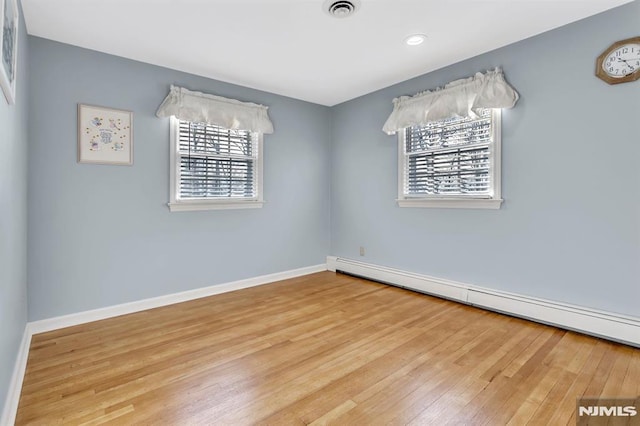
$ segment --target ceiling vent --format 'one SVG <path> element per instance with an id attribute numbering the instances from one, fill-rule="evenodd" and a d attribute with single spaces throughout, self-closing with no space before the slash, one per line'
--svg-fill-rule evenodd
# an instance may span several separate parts
<path id="1" fill-rule="evenodd" d="M 344 18 L 352 15 L 356 12 L 359 7 L 359 0 L 325 0 L 323 7 L 324 9 L 330 16 L 338 18 Z"/>

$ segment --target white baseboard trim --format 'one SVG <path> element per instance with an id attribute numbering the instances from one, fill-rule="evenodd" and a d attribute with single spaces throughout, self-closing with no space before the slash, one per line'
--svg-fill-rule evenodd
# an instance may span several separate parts
<path id="1" fill-rule="evenodd" d="M 36 334 L 118 316 L 169 305 L 237 290 L 261 285 L 277 281 L 293 278 L 327 270 L 326 263 L 282 272 L 201 288 L 117 305 L 31 322 L 28 325 L 32 334 Z"/>
<path id="2" fill-rule="evenodd" d="M 382 282 L 484 308 L 494 311 L 599 337 L 633 346 L 640 347 L 640 318 L 628 316 L 552 301 L 484 288 L 457 282 L 375 265 L 344 258 L 328 256 L 327 261 L 327 270 L 340 271 Z"/>
<path id="3" fill-rule="evenodd" d="M 13 372 L 7 393 L 0 420 L 0 425 L 13 425 L 15 422 L 21 390 L 27 363 L 32 334 L 27 323 L 25 328 L 14 366 Z"/>

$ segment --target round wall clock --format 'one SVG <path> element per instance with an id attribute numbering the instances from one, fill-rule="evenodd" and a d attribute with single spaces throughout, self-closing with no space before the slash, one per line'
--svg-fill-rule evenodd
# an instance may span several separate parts
<path id="1" fill-rule="evenodd" d="M 610 84 L 616 84 L 634 81 L 640 79 L 640 37 L 636 37 L 618 41 L 613 44 L 598 57 L 596 63 L 596 76 Z"/>

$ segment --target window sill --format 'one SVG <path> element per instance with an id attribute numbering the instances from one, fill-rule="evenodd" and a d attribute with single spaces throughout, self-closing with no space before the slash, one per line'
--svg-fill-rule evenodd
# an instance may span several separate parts
<path id="1" fill-rule="evenodd" d="M 238 209 L 247 209 L 262 208 L 264 202 L 255 200 L 247 201 L 215 201 L 205 200 L 207 201 L 169 202 L 168 206 L 171 212 L 180 211 L 192 211 L 215 210 Z"/>
<path id="2" fill-rule="evenodd" d="M 399 199 L 397 202 L 399 207 L 422 208 L 452 208 L 475 209 L 499 209 L 503 201 L 502 199 L 458 199 L 452 198 L 450 199 Z"/>

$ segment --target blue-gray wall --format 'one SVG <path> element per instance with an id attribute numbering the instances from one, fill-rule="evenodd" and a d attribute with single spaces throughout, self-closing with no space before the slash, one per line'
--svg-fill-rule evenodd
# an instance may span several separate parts
<path id="1" fill-rule="evenodd" d="M 640 83 L 609 86 L 593 76 L 594 60 L 612 41 L 637 35 L 640 2 L 635 2 L 604 13 L 331 108 L 332 109 L 41 39 L 30 38 L 29 252 L 29 319 L 34 320 L 320 263 L 326 254 L 357 258 L 359 245 L 367 249 L 361 260 L 493 288 L 637 316 L 640 239 L 639 169 L 634 162 L 640 154 L 635 121 L 640 105 Z M 431 88 L 497 65 L 504 67 L 507 77 L 523 96 L 516 108 L 503 113 L 503 194 L 506 201 L 499 211 L 471 210 L 401 209 L 395 205 L 397 174 L 396 139 L 380 132 L 394 97 Z M 165 204 L 168 199 L 168 121 L 155 118 L 154 113 L 172 83 L 194 89 L 269 105 L 276 132 L 265 137 L 265 208 L 257 210 L 170 213 Z M 76 104 L 80 102 L 134 110 L 134 167 L 76 164 Z"/>
<path id="2" fill-rule="evenodd" d="M 332 184 L 332 254 L 490 288 L 638 316 L 640 295 L 640 140 L 638 128 L 640 109 L 640 82 L 611 86 L 594 77 L 595 58 L 614 41 L 639 35 L 640 2 L 635 2 L 586 19 L 333 107 Z M 380 130 L 392 108 L 392 98 L 431 88 L 501 65 L 509 81 L 522 96 L 515 109 L 504 111 L 502 129 L 503 205 L 500 210 L 423 209 L 397 208 L 397 139 Z M 359 257 L 359 246 L 366 248 L 366 257 Z"/>
<path id="3" fill-rule="evenodd" d="M 19 346 L 24 332 L 27 319 L 27 152 L 28 130 L 27 124 L 28 110 L 28 59 L 27 50 L 28 40 L 23 19 L 19 24 L 16 104 L 9 107 L 0 88 L 0 414 L 2 411 Z"/>
<path id="4" fill-rule="evenodd" d="M 323 263 L 330 247 L 330 109 L 325 107 L 50 41 L 32 36 L 29 48 L 31 64 L 30 82 L 29 211 L 29 319 L 36 320 Z M 169 120 L 156 118 L 155 111 L 168 92 L 171 83 L 192 89 L 267 105 L 276 133 L 264 137 L 264 208 L 258 209 L 171 213 L 166 205 L 169 195 Z M 76 108 L 79 102 L 134 111 L 134 166 L 79 165 L 76 161 Z"/>

